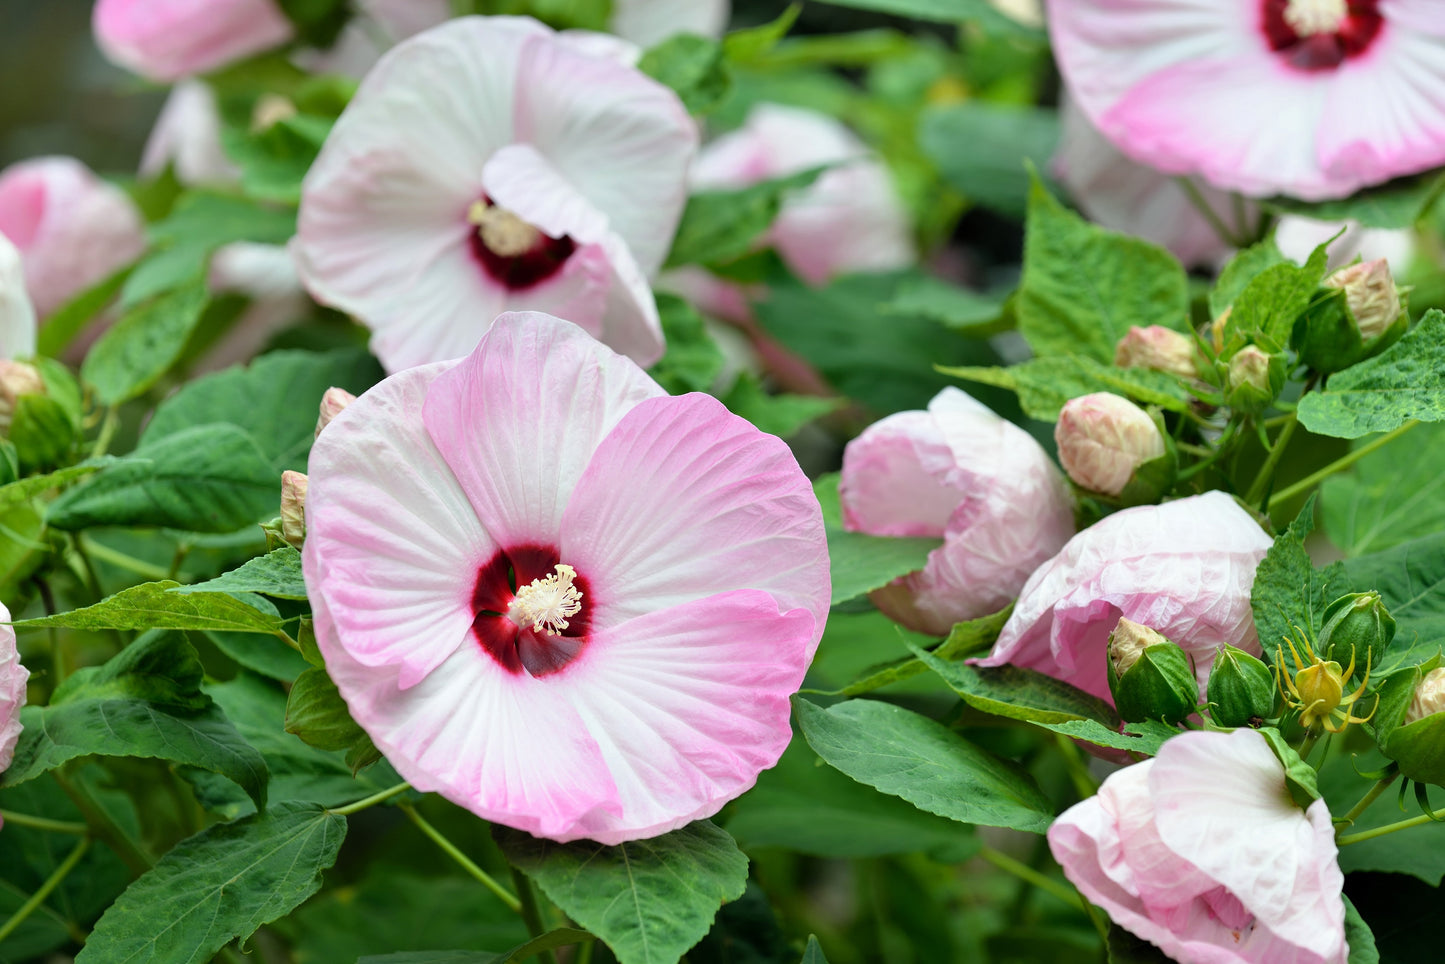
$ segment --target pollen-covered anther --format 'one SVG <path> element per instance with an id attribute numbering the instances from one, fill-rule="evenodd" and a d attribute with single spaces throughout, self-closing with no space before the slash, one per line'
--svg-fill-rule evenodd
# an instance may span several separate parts
<path id="1" fill-rule="evenodd" d="M 577 573 L 573 567 L 558 563 L 554 574 L 533 580 L 530 584 L 518 588 L 508 611 L 509 618 L 519 626 L 529 627 L 535 632 L 544 632 L 549 635 L 558 635 L 569 626 L 568 619 L 582 611 L 582 593 L 573 583 Z"/>
<path id="2" fill-rule="evenodd" d="M 1283 14 L 1286 24 L 1301 37 L 1307 37 L 1323 34 L 1337 33 L 1348 14 L 1347 0 L 1290 0 Z"/>
<path id="3" fill-rule="evenodd" d="M 509 210 L 477 199 L 468 210 L 468 221 L 475 226 L 484 245 L 499 257 L 518 257 L 530 251 L 542 238 L 541 231 Z"/>

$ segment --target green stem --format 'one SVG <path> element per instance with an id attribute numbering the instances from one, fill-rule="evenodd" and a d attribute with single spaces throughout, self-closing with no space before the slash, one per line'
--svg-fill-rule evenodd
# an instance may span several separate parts
<path id="1" fill-rule="evenodd" d="M 108 406 L 95 443 L 91 453 L 91 458 L 97 458 L 105 454 L 119 424 L 119 415 L 115 406 Z"/>
<path id="2" fill-rule="evenodd" d="M 463 853 L 449 840 L 421 816 L 411 804 L 404 803 L 397 805 L 418 828 L 471 876 L 493 893 L 512 911 L 519 914 L 523 913 L 523 904 L 517 897 L 507 890 Z"/>
<path id="3" fill-rule="evenodd" d="M 548 931 L 542 921 L 535 890 L 529 878 L 514 866 L 509 866 L 512 880 L 520 898 L 521 914 L 532 938 L 540 937 Z M 554 952 L 549 950 L 540 955 L 545 964 L 557 964 Z"/>
<path id="4" fill-rule="evenodd" d="M 35 893 L 0 927 L 0 943 L 4 942 L 48 897 L 75 867 L 90 847 L 91 841 L 90 836 L 85 836 Z"/>
<path id="5" fill-rule="evenodd" d="M 1419 422 L 1411 420 L 1392 431 L 1353 451 L 1323 468 L 1275 493 L 1272 499 L 1277 503 L 1281 503 L 1308 490 L 1326 478 L 1347 468 L 1356 462 L 1414 428 Z"/>
<path id="6" fill-rule="evenodd" d="M 1399 771 L 1395 770 L 1378 781 L 1352 809 L 1336 821 L 1337 825 L 1337 832 L 1352 825 L 1355 821 L 1399 776 Z"/>
<path id="7" fill-rule="evenodd" d="M 167 568 L 140 560 L 81 535 L 77 542 L 78 549 L 83 545 L 82 559 L 86 559 L 86 554 L 153 581 L 170 579 L 170 574 Z M 89 559 L 85 560 L 89 567 Z M 96 583 L 98 588 L 99 583 L 97 578 Z"/>
<path id="8" fill-rule="evenodd" d="M 149 870 L 154 862 L 104 810 L 83 785 L 72 781 L 58 769 L 51 771 L 52 776 L 81 813 L 93 836 L 111 848 L 135 875 L 139 876 Z"/>
<path id="9" fill-rule="evenodd" d="M 1297 751 L 1302 761 L 1307 763 L 1309 756 L 1324 732 L 1322 728 L 1317 727 L 1307 732 Z"/>
<path id="10" fill-rule="evenodd" d="M 1245 501 L 1252 505 L 1259 504 L 1268 490 L 1276 469 L 1291 438 L 1298 424 L 1298 416 L 1294 413 L 1290 413 L 1269 451 L 1268 456 L 1245 497 Z"/>
<path id="11" fill-rule="evenodd" d="M 1107 940 L 1107 927 L 1099 917 L 1096 910 L 1077 892 L 1008 855 L 986 846 L 981 848 L 979 856 L 995 866 L 1046 892 L 1067 903 L 1083 909 L 1103 939 Z"/>
<path id="12" fill-rule="evenodd" d="M 0 819 L 5 823 L 37 830 L 74 835 L 88 835 L 89 827 L 84 823 L 61 821 L 19 813 L 10 810 L 0 809 Z"/>
<path id="13" fill-rule="evenodd" d="M 383 802 L 411 788 L 408 782 L 404 781 L 396 785 L 348 805 L 330 810 L 334 815 L 348 816 Z"/>
<path id="14" fill-rule="evenodd" d="M 1181 187 L 1192 204 L 1211 226 L 1219 237 L 1228 245 L 1236 248 L 1244 246 L 1238 237 L 1213 208 L 1190 177 L 1180 176 L 1173 179 Z"/>
<path id="15" fill-rule="evenodd" d="M 1082 759 L 1082 752 L 1076 744 L 1065 735 L 1056 733 L 1055 738 L 1063 756 L 1069 775 L 1081 799 L 1086 799 L 1096 794 L 1098 790 L 1098 784 L 1087 770 L 1087 766 Z"/>
<path id="16" fill-rule="evenodd" d="M 1445 807 L 1428 815 L 1425 814 L 1394 823 L 1352 834 L 1337 837 L 1336 842 L 1338 846 L 1343 846 L 1364 841 L 1405 829 L 1445 819 Z"/>
<path id="17" fill-rule="evenodd" d="M 1212 466 L 1229 452 L 1239 424 L 1238 420 L 1230 420 L 1226 426 L 1215 445 L 1211 454 L 1203 460 L 1180 471 L 1178 477 L 1181 482 L 1186 480 Z"/>

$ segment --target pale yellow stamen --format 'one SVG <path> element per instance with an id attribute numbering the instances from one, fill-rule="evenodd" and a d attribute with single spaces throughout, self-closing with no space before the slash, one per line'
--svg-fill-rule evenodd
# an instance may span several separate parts
<path id="1" fill-rule="evenodd" d="M 537 228 L 510 211 L 495 205 L 488 205 L 484 200 L 476 200 L 468 209 L 468 221 L 477 227 L 480 238 L 489 250 L 501 257 L 516 257 L 524 254 L 536 244 L 542 235 Z"/>
<path id="2" fill-rule="evenodd" d="M 1284 12 L 1283 17 L 1287 25 L 1301 37 L 1309 37 L 1321 34 L 1332 34 L 1339 30 L 1348 13 L 1347 0 L 1290 0 Z"/>
<path id="3" fill-rule="evenodd" d="M 568 618 L 577 615 L 582 609 L 582 594 L 573 583 L 577 573 L 573 567 L 560 563 L 555 566 L 555 574 L 534 580 L 526 586 L 519 587 L 508 611 L 508 616 L 519 626 L 529 626 L 535 632 L 544 632 L 548 635 L 558 635 L 569 626 Z"/>

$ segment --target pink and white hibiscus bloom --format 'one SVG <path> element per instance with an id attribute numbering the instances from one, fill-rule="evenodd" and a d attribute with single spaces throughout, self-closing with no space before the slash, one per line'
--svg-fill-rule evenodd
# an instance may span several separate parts
<path id="1" fill-rule="evenodd" d="M 20 161 L 0 172 L 0 230 L 20 251 L 28 290 L 36 311 L 42 319 L 78 293 L 99 282 L 140 255 L 145 246 L 142 218 L 136 206 L 121 190 L 99 179 L 88 167 L 71 157 L 51 156 Z"/>
<path id="2" fill-rule="evenodd" d="M 1070 94 L 1096 127 L 1130 158 L 1172 174 L 1201 176 L 1214 186 L 1256 196 L 1283 193 L 1311 200 L 1345 196 L 1362 187 L 1445 164 L 1445 24 L 1437 0 L 1054 0 L 1048 7 L 1053 46 Z"/>
<path id="3" fill-rule="evenodd" d="M 839 494 L 846 528 L 875 535 L 943 538 L 944 544 L 930 553 L 924 568 L 870 594 L 879 609 L 905 626 L 934 635 L 945 635 L 954 623 L 987 615 L 1003 608 L 1014 598 L 1032 571 L 1059 550 L 1074 533 L 1073 500 L 1061 472 L 1034 438 L 958 389 L 950 386 L 933 398 L 927 411 L 898 412 L 873 424 L 845 447 Z"/>
<path id="4" fill-rule="evenodd" d="M 670 397 L 637 366 L 561 320 L 531 312 L 502 315 L 467 359 L 418 367 L 392 376 L 344 408 L 321 432 L 310 456 L 304 572 L 326 665 L 355 718 L 400 773 L 421 790 L 434 791 L 488 819 L 557 840 L 589 838 L 608 844 L 659 834 L 714 813 L 774 764 L 790 740 L 789 705 L 821 637 L 829 607 L 830 580 L 821 509 L 789 449 L 703 394 Z"/>
<path id="5" fill-rule="evenodd" d="M 152 80 L 167 82 L 211 71 L 291 41 L 295 28 L 275 0 L 98 0 L 93 11 L 92 27 L 97 44 L 109 60 Z"/>
<path id="6" fill-rule="evenodd" d="M 36 314 L 26 289 L 24 274 L 19 251 L 4 235 L 0 233 L 0 361 L 34 356 L 36 349 Z"/>
<path id="7" fill-rule="evenodd" d="M 14 629 L 7 624 L 12 617 L 4 605 L 0 603 L 0 773 L 11 764 L 15 747 L 21 732 L 20 712 L 26 702 L 26 689 L 29 673 L 19 660 Z"/>
<path id="8" fill-rule="evenodd" d="M 645 366 L 658 360 L 665 344 L 647 277 L 662 265 L 686 199 L 685 173 L 696 147 L 697 129 L 673 92 L 637 71 L 526 18 L 470 17 L 449 22 L 396 46 L 363 81 L 304 180 L 295 252 L 302 280 L 316 299 L 354 315 L 373 330 L 372 349 L 389 372 L 468 353 L 497 314 L 529 307 L 563 316 Z"/>
<path id="9" fill-rule="evenodd" d="M 1219 646 L 1229 644 L 1258 656 L 1261 651 L 1250 608 L 1250 594 L 1256 567 L 1273 542 L 1260 526 L 1226 493 L 1215 491 L 1170 502 L 1121 510 L 1084 530 L 1030 576 L 989 657 L 976 662 L 982 666 L 1018 665 L 1065 681 L 1113 704 L 1106 676 L 1108 638 L 1122 616 L 1149 627 L 1183 648 L 1193 659 L 1202 692 Z"/>
<path id="10" fill-rule="evenodd" d="M 1067 876 L 1088 900 L 1104 909 L 1115 923 L 1153 944 L 1174 960 L 1212 964 L 1343 964 L 1348 959 L 1340 872 L 1331 816 L 1323 799 L 1300 811 L 1286 787 L 1284 768 L 1259 732 L 1241 728 L 1230 732 L 1189 731 L 1166 742 L 1156 757 L 1110 774 L 1096 795 L 1075 805 L 1057 819 L 1046 834 L 1052 851 Z"/>

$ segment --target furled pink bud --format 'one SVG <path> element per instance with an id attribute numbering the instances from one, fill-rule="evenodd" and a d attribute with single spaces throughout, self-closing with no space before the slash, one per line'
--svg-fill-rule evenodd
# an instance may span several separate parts
<path id="1" fill-rule="evenodd" d="M 172 81 L 186 76 L 204 73 L 289 42 L 294 33 L 293 26 L 274 0 L 98 0 L 93 13 L 93 30 L 99 48 L 111 61 L 155 81 Z"/>
<path id="2" fill-rule="evenodd" d="M 308 484 L 308 476 L 302 473 L 287 469 L 282 476 L 281 504 L 280 511 L 282 537 L 294 547 L 300 549 L 304 541 L 306 533 L 305 506 Z"/>
<path id="3" fill-rule="evenodd" d="M 27 288 L 39 316 L 43 318 L 81 291 L 97 283 L 138 256 L 145 247 L 141 214 L 124 192 L 96 177 L 83 163 L 69 157 L 42 157 L 19 162 L 0 172 L 0 234 L 6 235 L 20 251 Z"/>
<path id="4" fill-rule="evenodd" d="M 45 385 L 38 369 L 28 364 L 0 358 L 0 433 L 8 432 L 19 396 L 45 393 Z"/>
<path id="5" fill-rule="evenodd" d="M 1063 406 L 1055 429 L 1060 461 L 1071 479 L 1083 489 L 1110 497 L 1122 495 L 1141 465 L 1166 456 L 1166 446 L 1160 430 L 1148 413 L 1123 397 L 1106 392 L 1087 395 L 1072 399 Z"/>
<path id="6" fill-rule="evenodd" d="M 1260 411 L 1272 403 L 1282 390 L 1287 373 L 1284 356 L 1268 353 L 1254 345 L 1246 345 L 1230 359 L 1228 367 L 1228 379 L 1226 387 L 1226 402 L 1230 407 L 1247 411 Z"/>
<path id="7" fill-rule="evenodd" d="M 943 545 L 930 554 L 925 567 L 871 594 L 875 604 L 891 618 L 920 631 L 941 636 L 956 622 L 996 612 L 1011 601 L 1035 567 L 1059 549 L 1074 532 L 1073 504 L 1065 481 L 1041 446 L 1025 431 L 999 417 L 959 389 L 947 387 L 932 400 L 927 411 L 898 412 L 870 426 L 845 448 L 839 493 L 845 525 L 850 530 L 888 536 L 943 537 Z"/>
<path id="8" fill-rule="evenodd" d="M 1115 365 L 1122 368 L 1137 367 L 1175 374 L 1185 378 L 1197 378 L 1197 373 L 1194 341 L 1187 335 L 1159 325 L 1145 327 L 1132 326 L 1116 348 Z"/>
<path id="9" fill-rule="evenodd" d="M 1410 704 L 1403 719 L 1403 725 L 1408 725 L 1445 710 L 1445 666 L 1426 673 L 1417 686 Z"/>
<path id="10" fill-rule="evenodd" d="M 26 702 L 26 689 L 29 673 L 20 662 L 16 646 L 16 637 L 13 628 L 5 624 L 12 618 L 7 608 L 0 603 L 0 771 L 4 771 L 11 763 L 15 746 L 22 729 L 20 713 Z"/>
<path id="11" fill-rule="evenodd" d="M 315 436 L 319 437 L 321 431 L 349 405 L 356 400 L 356 396 L 346 390 L 336 387 L 330 387 L 324 394 L 319 407 L 319 415 L 315 430 Z"/>
<path id="12" fill-rule="evenodd" d="M 1348 308 L 1358 327 L 1362 341 L 1367 343 L 1387 331 L 1402 315 L 1404 310 L 1386 258 L 1380 258 L 1350 265 L 1335 271 L 1321 282 L 1326 287 L 1343 289 Z"/>

